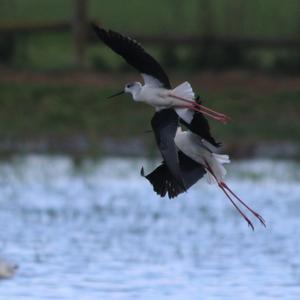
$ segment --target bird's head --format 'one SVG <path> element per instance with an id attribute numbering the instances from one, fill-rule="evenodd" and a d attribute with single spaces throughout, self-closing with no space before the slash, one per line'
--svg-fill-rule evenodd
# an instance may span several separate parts
<path id="1" fill-rule="evenodd" d="M 133 97 L 134 100 L 136 100 L 136 96 L 137 94 L 140 90 L 142 86 L 143 85 L 139 82 L 132 82 L 134 83 L 129 83 L 125 85 L 124 90 L 113 95 L 107 98 L 112 98 L 120 95 L 126 93 L 131 93 Z"/>
<path id="2" fill-rule="evenodd" d="M 132 82 L 134 83 L 129 83 L 125 85 L 124 91 L 127 93 L 129 93 L 133 94 L 135 92 L 140 90 L 142 86 L 140 82 Z"/>
<path id="3" fill-rule="evenodd" d="M 137 101 L 137 96 L 140 91 L 142 87 L 142 84 L 139 82 L 132 82 L 134 83 L 130 83 L 126 84 L 125 89 L 124 88 L 125 93 L 131 93 L 134 100 Z"/>

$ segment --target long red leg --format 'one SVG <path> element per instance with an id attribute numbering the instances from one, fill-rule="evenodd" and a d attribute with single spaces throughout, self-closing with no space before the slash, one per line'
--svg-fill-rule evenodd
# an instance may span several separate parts
<path id="1" fill-rule="evenodd" d="M 217 115 L 224 116 L 225 116 L 224 114 L 217 112 L 207 107 L 192 100 L 187 99 L 176 95 L 171 94 L 170 96 L 183 101 L 186 102 L 190 103 L 201 109 L 203 109 L 213 113 Z"/>
<path id="2" fill-rule="evenodd" d="M 222 184 L 218 183 L 220 184 L 218 184 L 219 186 L 228 198 L 233 205 L 246 221 L 250 227 L 251 227 L 253 231 L 254 230 L 254 226 L 252 222 L 249 219 L 240 209 L 233 200 L 222 185 Z"/>
<path id="3" fill-rule="evenodd" d="M 201 113 L 210 117 L 216 120 L 224 123 L 225 124 L 226 124 L 228 120 L 225 118 L 221 116 L 216 116 L 208 112 L 204 111 L 203 111 L 200 109 L 199 109 L 192 105 L 182 105 L 179 107 L 186 108 L 187 108 L 197 112 Z"/>
<path id="4" fill-rule="evenodd" d="M 209 164 L 205 160 L 206 166 L 208 170 L 212 175 L 215 179 L 219 186 L 230 201 L 240 214 L 246 221 L 250 227 L 254 230 L 254 226 L 252 222 L 250 220 L 241 210 L 230 196 L 227 191 L 226 191 L 224 187 L 218 180 L 216 176 L 212 170 Z"/>
<path id="5" fill-rule="evenodd" d="M 224 122 L 224 123 L 229 121 L 230 119 L 229 117 L 224 114 L 217 112 L 194 101 L 181 97 L 176 95 L 170 94 L 170 96 L 177 99 L 188 103 L 194 107 L 200 109 L 203 114 L 205 110 L 207 112 L 206 114 L 216 119 L 219 118 L 223 120 Z"/>
<path id="6" fill-rule="evenodd" d="M 260 215 L 256 212 L 243 201 L 228 187 L 226 183 L 222 181 L 220 184 L 232 194 L 236 199 L 252 213 L 262 224 L 262 225 L 266 227 L 266 225 L 265 221 L 261 215 Z"/>

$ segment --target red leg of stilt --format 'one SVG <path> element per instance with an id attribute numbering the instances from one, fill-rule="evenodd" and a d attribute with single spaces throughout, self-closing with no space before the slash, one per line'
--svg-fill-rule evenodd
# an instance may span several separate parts
<path id="1" fill-rule="evenodd" d="M 232 194 L 235 198 L 251 212 L 262 224 L 262 225 L 266 227 L 265 221 L 261 215 L 260 215 L 256 212 L 243 201 L 228 187 L 226 183 L 222 181 L 220 184 Z"/>
<path id="2" fill-rule="evenodd" d="M 228 198 L 233 205 L 246 221 L 250 227 L 251 227 L 253 231 L 254 230 L 254 226 L 247 216 L 243 213 L 233 200 L 221 184 L 219 184 L 219 186 Z"/>
<path id="3" fill-rule="evenodd" d="M 254 227 L 252 223 L 249 219 L 240 209 L 233 200 L 225 189 L 225 186 L 221 183 L 223 182 L 219 182 L 216 176 L 212 170 L 210 166 L 207 161 L 205 161 L 206 165 L 206 166 L 208 170 L 212 175 L 215 179 L 219 186 L 228 198 L 233 205 L 242 216 L 247 222 L 250 227 L 254 230 Z M 243 204 L 246 204 L 242 202 L 240 202 Z M 225 183 L 226 187 L 228 186 Z M 251 208 L 250 211 L 252 211 Z M 237 199 L 239 200 L 238 197 Z M 247 206 L 246 207 L 249 209 Z M 265 225 L 264 222 L 263 224 Z"/>
<path id="4" fill-rule="evenodd" d="M 216 116 L 208 112 L 204 111 L 201 110 L 197 108 L 192 105 L 183 105 L 179 107 L 191 109 L 192 110 L 203 114 L 212 118 L 216 120 L 224 123 L 225 124 L 227 123 L 227 119 L 223 117 L 219 116 Z"/>
<path id="5" fill-rule="evenodd" d="M 210 116 L 216 119 L 225 123 L 229 121 L 230 119 L 229 117 L 224 114 L 217 112 L 200 104 L 199 104 L 196 102 L 176 95 L 170 94 L 170 96 L 177 99 L 185 102 L 190 104 L 194 109 L 196 112 L 198 108 L 198 112 L 205 113 L 206 113 L 206 115 Z"/>
<path id="6" fill-rule="evenodd" d="M 175 95 L 171 94 L 170 96 L 183 101 L 194 105 L 195 106 L 201 109 L 206 110 L 214 114 L 221 116 L 225 116 L 224 114 L 217 112 L 203 105 L 198 103 L 193 100 L 191 100 Z"/>

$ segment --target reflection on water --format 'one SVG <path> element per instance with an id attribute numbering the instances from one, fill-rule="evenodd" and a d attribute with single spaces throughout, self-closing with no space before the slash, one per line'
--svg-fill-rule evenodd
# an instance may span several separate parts
<path id="1" fill-rule="evenodd" d="M 199 183 L 184 195 L 172 200 L 157 198 L 147 181 L 139 176 L 140 167 L 145 163 L 145 159 L 107 159 L 96 162 L 89 160 L 76 167 L 68 157 L 28 156 L 0 163 L 0 254 L 16 262 L 21 267 L 13 280 L 0 281 L 0 299 L 12 300 L 69 299 L 225 299 L 300 299 L 300 241 L 299 237 L 300 217 L 300 166 L 293 162 L 249 161 L 237 163 L 231 167 L 228 183 L 267 219 L 267 230 L 256 222 L 256 231 L 252 232 L 223 195 L 215 186 L 209 186 L 204 182 Z M 154 162 L 147 162 L 146 167 L 152 168 Z"/>

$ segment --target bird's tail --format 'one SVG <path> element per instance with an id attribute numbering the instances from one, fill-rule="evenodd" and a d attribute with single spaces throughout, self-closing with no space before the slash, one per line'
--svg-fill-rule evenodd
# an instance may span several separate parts
<path id="1" fill-rule="evenodd" d="M 189 82 L 186 81 L 174 88 L 171 92 L 170 96 L 180 101 L 176 110 L 177 114 L 184 120 L 188 123 L 192 120 L 193 114 L 191 111 L 197 112 L 213 118 L 224 123 L 228 122 L 230 118 L 223 114 L 215 111 L 196 102 L 195 100 L 196 96 Z"/>
<path id="2" fill-rule="evenodd" d="M 189 100 L 190 101 L 194 101 L 194 99 L 195 95 L 191 86 L 189 82 L 185 81 L 173 89 L 172 94 L 173 94 L 178 97 Z M 176 111 L 180 118 L 184 120 L 188 123 L 189 123 L 192 121 L 194 113 L 193 111 L 187 108 L 177 108 Z"/>
<path id="3" fill-rule="evenodd" d="M 212 172 L 207 172 L 207 180 L 209 184 L 217 183 L 223 180 L 227 172 L 223 164 L 228 163 L 230 163 L 230 160 L 228 155 L 224 155 L 213 153 L 212 154 L 211 152 L 209 161 L 208 163 L 214 174 L 214 176 L 210 173 Z"/>
<path id="4" fill-rule="evenodd" d="M 195 95 L 191 85 L 189 82 L 185 81 L 173 89 L 172 93 L 177 96 L 180 97 L 193 101 L 194 101 Z"/>

